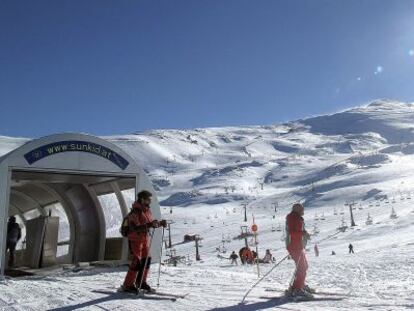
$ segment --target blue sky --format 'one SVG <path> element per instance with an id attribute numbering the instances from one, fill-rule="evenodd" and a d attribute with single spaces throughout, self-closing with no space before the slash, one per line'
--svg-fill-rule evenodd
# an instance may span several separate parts
<path id="1" fill-rule="evenodd" d="M 0 135 L 34 137 L 60 132 L 85 132 L 97 135 L 124 134 L 155 128 L 188 128 L 233 125 L 259 125 L 279 123 L 314 115 L 330 113 L 381 97 L 414 102 L 414 1 L 358 0 L 188 0 L 144 1 L 138 0 L 36 1 L 2 0 L 0 4 Z"/>

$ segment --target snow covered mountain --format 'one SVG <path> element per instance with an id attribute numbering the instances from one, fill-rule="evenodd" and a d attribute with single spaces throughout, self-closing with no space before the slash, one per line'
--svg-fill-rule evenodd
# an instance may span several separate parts
<path id="1" fill-rule="evenodd" d="M 127 135 L 105 137 L 135 157 L 152 179 L 166 217 L 174 220 L 173 237 L 176 252 L 191 260 L 191 266 L 163 267 L 164 288 L 168 290 L 192 291 L 188 298 L 175 302 L 175 310 L 260 310 L 279 307 L 277 300 L 263 301 L 263 296 L 269 297 L 266 286 L 280 291 L 288 286 L 293 267 L 292 261 L 286 261 L 253 291 L 247 305 L 237 305 L 245 291 L 257 280 L 256 268 L 247 266 L 231 267 L 216 255 L 228 257 L 228 252 L 242 247 L 245 241 L 234 238 L 240 234 L 240 226 L 245 225 L 243 205 L 247 205 L 248 227 L 252 222 L 252 214 L 259 227 L 259 255 L 270 248 L 278 260 L 284 256 L 283 231 L 284 219 L 293 202 L 302 201 L 306 208 L 305 220 L 314 243 L 320 240 L 321 257 L 310 256 L 309 283 L 326 291 L 340 293 L 333 298 L 301 304 L 304 309 L 321 310 L 400 310 L 414 307 L 412 296 L 414 285 L 412 281 L 414 235 L 411 228 L 414 223 L 414 215 L 411 200 L 414 190 L 414 104 L 389 101 L 376 101 L 364 107 L 359 107 L 330 115 L 314 117 L 278 125 L 197 129 L 191 130 L 155 130 Z M 29 304 L 33 311 L 72 305 L 71 296 L 75 295 L 82 301 L 95 300 L 102 306 L 127 310 L 149 302 L 100 300 L 97 293 L 79 294 L 77 278 L 72 278 L 67 286 L 59 283 L 65 293 L 59 300 L 52 293 Z M 92 277 L 87 272 L 81 282 L 87 280 L 99 287 L 105 282 L 120 283 L 124 271 L 103 271 Z M 28 281 L 10 281 L 7 303 L 14 302 L 22 310 L 28 306 L 26 300 L 17 299 L 15 295 L 24 286 L 37 289 Z M 198 233 L 203 237 L 202 262 L 194 262 L 194 244 L 179 244 L 186 233 Z M 27 140 L 0 137 L 0 155 L 17 147 Z M 171 309 L 167 302 L 150 302 L 151 307 L 165 310 Z M 349 208 L 354 210 L 356 227 L 349 228 Z M 349 242 L 355 244 L 356 256 L 346 254 Z M 338 232 L 338 226 L 344 229 L 332 239 L 323 240 Z M 58 281 L 67 277 L 67 273 L 54 276 Z M 263 265 L 261 275 L 270 268 Z M 48 285 L 44 284 L 40 291 L 47 291 Z M 119 223 L 112 223 L 112 228 L 118 228 Z M 81 305 L 92 309 L 94 304 Z M 393 208 L 396 215 L 390 218 Z M 330 255 L 333 249 L 338 256 Z"/>
<path id="2" fill-rule="evenodd" d="M 134 155 L 152 177 L 165 206 L 193 206 L 197 204 L 217 204 L 245 200 L 251 203 L 262 204 L 262 200 L 281 201 L 288 197 L 290 201 L 303 200 L 310 207 L 318 205 L 321 201 L 325 205 L 340 199 L 345 201 L 360 200 L 367 201 L 381 196 L 408 190 L 404 184 L 409 185 L 409 160 L 414 151 L 414 106 L 410 104 L 377 101 L 365 107 L 357 108 L 332 115 L 316 117 L 280 125 L 268 126 L 228 128 L 215 128 L 188 130 L 158 130 L 127 136 L 107 138 Z M 350 188 L 354 189 L 344 198 L 340 194 Z"/>

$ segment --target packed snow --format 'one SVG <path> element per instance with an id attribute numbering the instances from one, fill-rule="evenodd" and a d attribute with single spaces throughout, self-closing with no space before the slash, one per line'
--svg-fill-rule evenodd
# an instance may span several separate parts
<path id="1" fill-rule="evenodd" d="M 58 267 L 30 277 L 6 278 L 0 286 L 0 310 L 229 310 L 402 310 L 414 308 L 414 236 L 412 232 L 414 221 L 414 148 L 414 105 L 389 101 L 377 101 L 365 107 L 359 107 L 332 115 L 316 117 L 278 125 L 180 130 L 156 130 L 129 135 L 104 137 L 127 151 L 143 166 L 152 180 L 162 206 L 163 217 L 172 220 L 172 249 L 164 249 L 162 266 L 152 264 L 150 284 L 156 287 L 159 267 L 160 273 L 159 292 L 187 295 L 173 302 L 167 297 L 149 296 L 145 299 L 116 293 L 128 267 Z M 287 255 L 284 245 L 284 220 L 293 202 L 304 202 L 306 228 L 312 235 L 307 247 L 309 266 L 307 283 L 319 292 L 314 301 L 294 303 L 280 298 L 290 282 L 294 271 L 293 260 L 284 260 L 253 288 L 242 304 L 241 302 L 247 291 L 277 263 Z M 275 258 L 275 264 L 245 265 L 231 265 L 228 258 L 233 249 L 237 253 L 245 242 L 238 238 L 244 225 L 250 228 L 253 218 L 258 226 L 258 242 L 259 258 L 263 257 L 266 249 L 270 249 Z M 109 216 L 120 213 L 115 199 L 104 197 L 108 234 L 116 237 L 121 219 Z M 29 140 L 0 137 L 0 156 Z M 200 261 L 195 261 L 195 242 L 183 242 L 184 234 L 197 234 L 201 236 Z M 174 254 L 181 259 L 175 266 L 166 262 Z M 350 227 L 350 209 L 352 209 L 356 226 Z M 355 254 L 348 254 L 348 244 L 353 243 Z M 248 236 L 247 242 L 255 250 L 254 238 Z M 319 246 L 320 256 L 315 257 L 314 244 Z M 244 221 L 244 205 L 247 209 L 247 222 Z"/>

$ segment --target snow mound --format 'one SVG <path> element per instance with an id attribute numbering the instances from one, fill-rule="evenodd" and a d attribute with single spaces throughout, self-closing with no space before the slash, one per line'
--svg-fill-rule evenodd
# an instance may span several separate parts
<path id="1" fill-rule="evenodd" d="M 331 136 L 334 135 L 357 134 L 361 134 L 369 132 L 375 132 L 392 144 L 402 143 L 404 142 L 408 143 L 414 140 L 414 133 L 412 124 L 414 123 L 414 110 L 412 105 L 408 104 L 382 101 L 378 101 L 367 106 L 325 116 L 320 116 L 303 120 L 300 122 L 311 127 L 310 132 Z"/>
<path id="2" fill-rule="evenodd" d="M 362 201 L 370 200 L 371 199 L 378 200 L 382 200 L 387 198 L 387 195 L 381 194 L 383 191 L 379 189 L 374 188 L 374 189 L 369 190 L 366 194 L 366 195 L 362 197 Z"/>
<path id="3" fill-rule="evenodd" d="M 406 155 L 410 155 L 414 154 L 414 144 L 410 143 L 411 144 L 405 144 L 393 145 L 380 150 L 380 152 L 385 153 L 391 154 L 394 153 L 401 153 Z"/>
<path id="4" fill-rule="evenodd" d="M 377 153 L 379 154 L 361 155 L 351 157 L 348 161 L 350 163 L 358 166 L 359 167 L 372 168 L 377 167 L 381 164 L 389 163 L 390 159 L 388 155 L 381 153 Z"/>
<path id="5" fill-rule="evenodd" d="M 187 207 L 192 205 L 196 205 L 202 204 L 211 205 L 222 204 L 235 201 L 239 201 L 245 199 L 241 196 L 237 195 L 215 195 L 203 194 L 199 192 L 193 191 L 191 192 L 180 192 L 173 194 L 166 199 L 160 202 L 160 206 L 176 206 Z"/>
<path id="6" fill-rule="evenodd" d="M 231 173 L 238 172 L 243 172 L 245 168 L 254 167 L 261 167 L 263 164 L 257 161 L 252 161 L 254 162 L 242 163 L 237 165 L 233 165 L 222 168 L 216 169 L 211 169 L 204 172 L 201 176 L 191 179 L 192 183 L 193 181 L 194 186 L 200 185 L 208 183 L 208 181 L 213 179 L 216 178 L 222 177 Z"/>

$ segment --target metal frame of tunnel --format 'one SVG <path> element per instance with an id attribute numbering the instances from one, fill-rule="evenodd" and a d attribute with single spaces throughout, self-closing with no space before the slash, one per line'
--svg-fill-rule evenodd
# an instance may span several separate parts
<path id="1" fill-rule="evenodd" d="M 5 249 L 7 221 L 11 207 L 15 210 L 15 214 L 21 216 L 22 220 L 26 221 L 23 214 L 29 210 L 37 209 L 43 216 L 47 216 L 43 208 L 52 202 L 59 202 L 62 206 L 69 222 L 70 232 L 69 251 L 68 258 L 73 262 L 103 260 L 105 252 L 106 232 L 106 226 L 103 212 L 98 199 L 97 188 L 92 185 L 101 183 L 105 187 L 104 191 L 115 194 L 123 217 L 128 213 L 128 207 L 122 192 L 126 186 L 132 184 L 131 188 L 135 188 L 135 194 L 142 189 L 147 189 L 154 194 L 152 210 L 155 217 L 160 217 L 160 210 L 157 198 L 151 183 L 142 168 L 138 166 L 134 159 L 116 145 L 97 137 L 81 134 L 59 134 L 49 136 L 29 142 L 0 158 L 0 277 L 4 275 L 5 265 Z M 35 153 L 56 146 L 60 146 L 74 142 L 88 149 L 59 152 L 44 156 Z M 156 232 L 151 252 L 155 262 L 159 261 L 159 250 L 161 246 L 161 232 Z M 126 260 L 128 256 L 128 246 L 127 239 L 122 239 L 122 261 Z M 25 203 L 12 202 L 12 198 L 20 196 Z M 28 161 L 28 154 L 39 158 L 32 162 Z M 97 148 L 106 152 L 105 156 L 96 152 Z M 33 192 L 26 195 L 25 190 Z M 114 155 L 111 160 L 108 154 Z"/>

